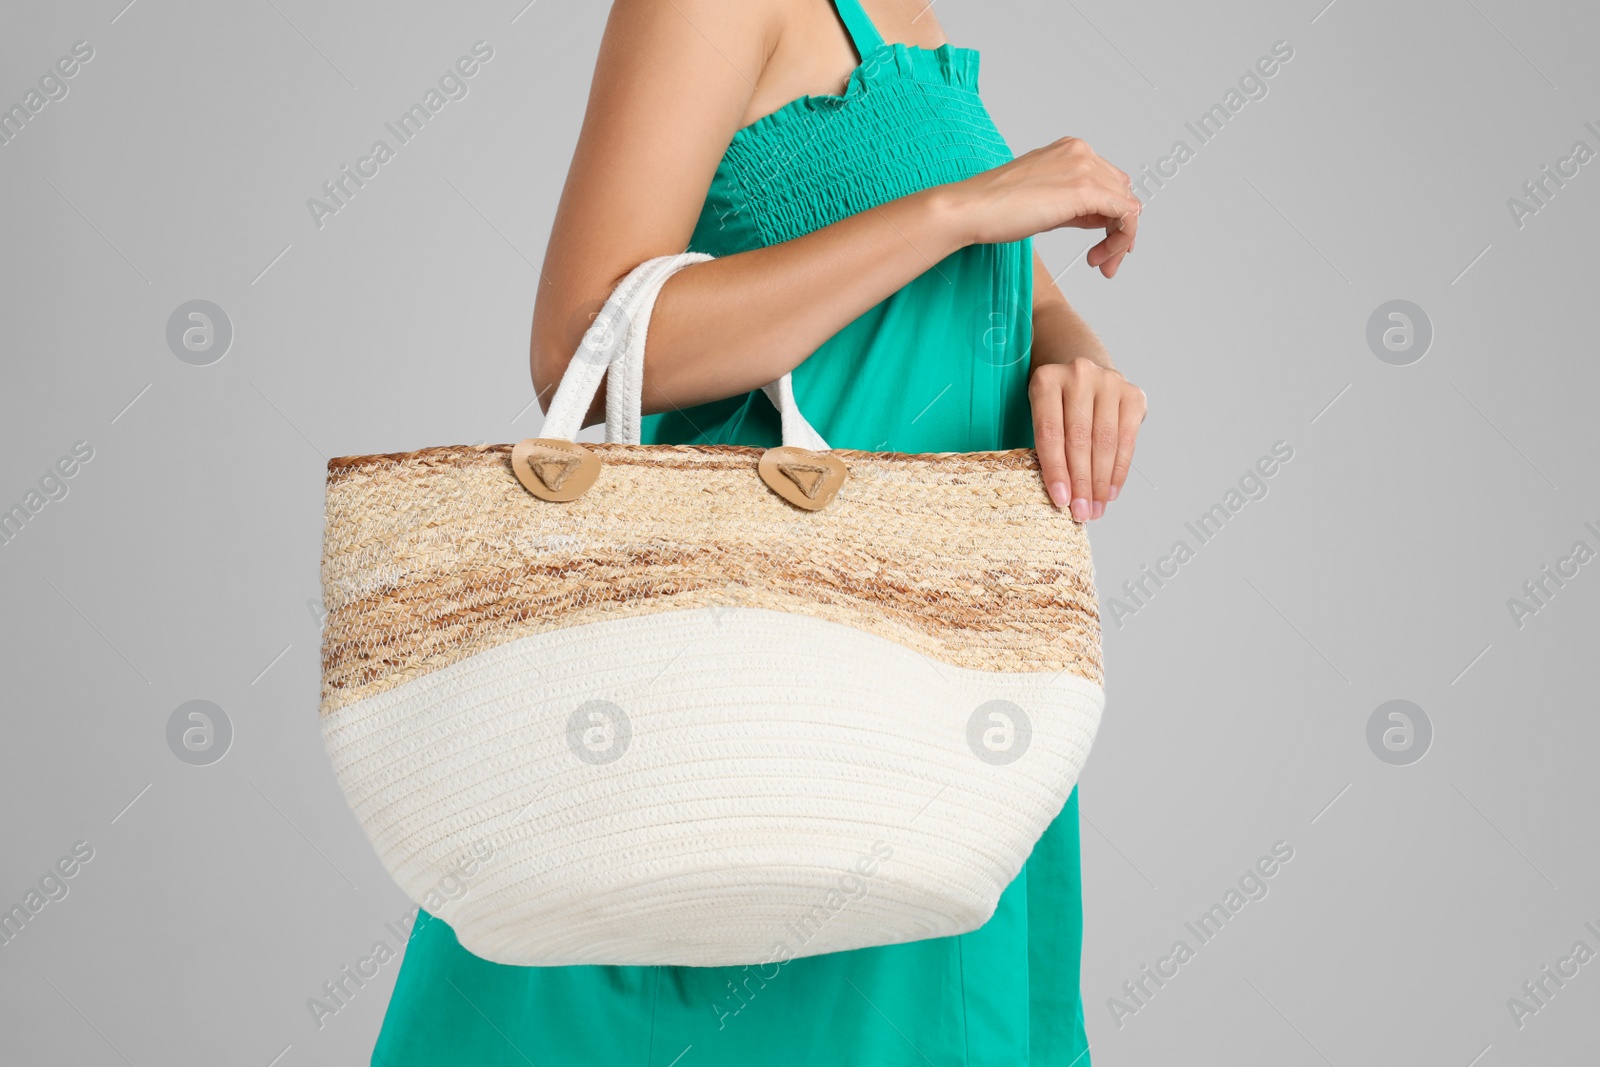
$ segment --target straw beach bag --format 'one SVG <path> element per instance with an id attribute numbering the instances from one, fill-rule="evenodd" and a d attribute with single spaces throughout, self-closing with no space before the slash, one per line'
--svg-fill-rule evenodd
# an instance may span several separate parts
<path id="1" fill-rule="evenodd" d="M 1085 530 L 1048 501 L 1033 450 L 915 454 L 830 449 L 797 409 L 789 375 L 764 390 L 781 411 L 784 447 L 639 445 L 644 338 L 656 293 L 674 270 L 711 257 L 688 253 L 647 261 L 619 284 L 562 379 L 539 438 L 512 445 L 446 447 L 330 460 L 326 493 L 321 728 L 340 785 L 385 866 L 408 895 L 448 922 L 469 952 L 505 964 L 747 965 L 961 933 L 981 927 L 1071 793 L 1091 746 L 1103 709 L 1099 615 Z M 606 444 L 573 443 L 603 376 L 608 381 Z"/>

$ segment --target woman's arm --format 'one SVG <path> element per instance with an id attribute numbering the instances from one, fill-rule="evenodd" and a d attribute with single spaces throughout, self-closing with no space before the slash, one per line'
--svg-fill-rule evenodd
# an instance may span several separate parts
<path id="1" fill-rule="evenodd" d="M 616 0 L 602 41 L 587 113 L 553 226 L 534 312 L 530 365 L 536 389 L 545 406 L 596 311 L 619 279 L 643 260 L 685 249 L 717 165 L 740 122 L 782 29 L 782 3 L 765 0 Z M 782 376 L 843 327 L 961 246 L 960 229 L 942 193 L 930 190 L 883 205 L 791 241 L 692 266 L 674 275 L 664 287 L 651 320 L 644 387 L 646 414 L 745 393 Z M 604 418 L 603 393 L 590 410 L 590 422 Z"/>
<path id="2" fill-rule="evenodd" d="M 1106 505 L 1119 495 L 1131 463 L 1136 437 L 1146 409 L 1146 395 L 1118 372 L 1103 344 L 1068 302 L 1035 251 L 1033 333 L 1029 389 L 1035 427 L 1035 442 L 1046 487 L 1057 507 L 1071 507 L 1073 517 L 1081 521 L 1100 518 Z"/>
<path id="3" fill-rule="evenodd" d="M 1139 206 L 1123 174 L 1068 137 L 964 182 L 935 187 L 882 205 L 787 242 L 689 266 L 668 279 L 652 315 L 644 380 L 645 412 L 653 413 L 745 393 L 788 372 L 848 323 L 965 244 L 1009 240 L 1066 224 L 1109 229 L 1102 247 L 1117 258 L 1133 237 Z M 551 234 L 542 284 L 536 300 L 530 355 L 535 390 L 546 404 L 595 312 L 620 278 L 645 259 L 685 250 L 717 164 L 757 93 L 771 94 L 760 80 L 785 31 L 785 0 L 615 0 L 602 44 L 585 119 Z M 603 395 L 590 410 L 590 422 L 603 417 Z"/>

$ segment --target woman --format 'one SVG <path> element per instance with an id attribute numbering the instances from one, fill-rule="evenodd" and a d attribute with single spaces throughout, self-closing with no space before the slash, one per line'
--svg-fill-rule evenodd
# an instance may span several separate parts
<path id="1" fill-rule="evenodd" d="M 1123 485 L 1146 404 L 1065 299 L 1032 249 L 1031 235 L 1066 225 L 1107 231 L 1087 259 L 1109 279 L 1134 247 L 1140 205 L 1125 174 L 1070 137 L 1014 159 L 977 96 L 978 53 L 948 44 L 924 0 L 616 0 L 604 35 L 584 124 L 552 231 L 532 325 L 531 370 L 540 398 L 548 400 L 594 314 L 617 281 L 642 260 L 687 249 L 718 257 L 683 269 L 666 283 L 650 321 L 645 377 L 645 443 L 780 444 L 777 414 L 758 388 L 792 370 L 798 406 L 832 447 L 911 452 L 1037 447 L 1049 497 L 1081 522 L 1099 518 Z M 808 957 L 763 967 L 507 967 L 467 954 L 445 922 L 420 914 L 373 1059 L 382 1066 L 534 1064 L 538 1067 L 1089 1066 L 1078 977 L 1082 935 L 1076 790 L 982 928 L 964 935 Z M 590 422 L 604 419 L 604 395 L 591 407 Z"/>

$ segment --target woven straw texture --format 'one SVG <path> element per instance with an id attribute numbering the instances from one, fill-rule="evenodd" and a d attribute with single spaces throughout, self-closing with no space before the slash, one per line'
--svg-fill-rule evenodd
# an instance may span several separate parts
<path id="1" fill-rule="evenodd" d="M 410 453 L 338 458 L 329 462 L 322 575 L 326 616 L 322 650 L 324 715 L 520 637 L 596 622 L 702 607 L 752 607 L 809 615 L 878 635 L 942 663 L 994 673 L 1065 672 L 1101 686 L 1100 623 L 1088 543 L 1082 526 L 1049 504 L 1032 450 L 906 455 L 834 449 L 851 472 L 837 498 L 820 512 L 804 513 L 778 498 L 756 475 L 761 449 L 743 446 L 596 445 L 603 466 L 597 483 L 577 502 L 551 503 L 532 498 L 510 471 L 510 445 L 432 448 Z"/>

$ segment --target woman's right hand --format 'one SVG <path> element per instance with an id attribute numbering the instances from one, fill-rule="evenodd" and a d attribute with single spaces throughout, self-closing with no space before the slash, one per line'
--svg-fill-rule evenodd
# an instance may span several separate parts
<path id="1" fill-rule="evenodd" d="M 952 194 L 962 237 L 970 243 L 1006 243 L 1061 227 L 1106 229 L 1106 238 L 1088 250 L 1087 262 L 1110 278 L 1134 244 L 1142 203 L 1133 194 L 1130 176 L 1100 157 L 1082 139 L 1066 137 L 1023 155 L 1008 163 L 944 187 Z"/>

